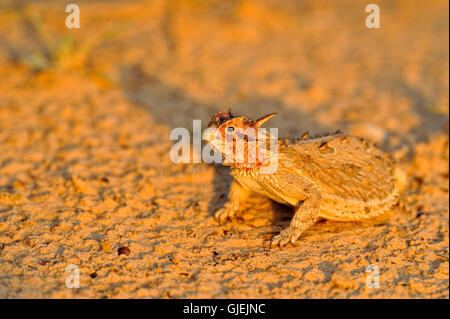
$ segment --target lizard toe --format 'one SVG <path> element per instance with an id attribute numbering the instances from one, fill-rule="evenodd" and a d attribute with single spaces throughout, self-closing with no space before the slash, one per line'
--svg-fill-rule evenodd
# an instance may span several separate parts
<path id="1" fill-rule="evenodd" d="M 290 243 L 294 244 L 298 239 L 300 237 L 301 233 L 297 231 L 293 228 L 289 227 L 285 229 L 278 235 L 273 237 L 273 238 L 271 242 L 271 247 L 277 247 L 277 246 L 281 247 L 285 246 L 289 243 Z"/>
<path id="2" fill-rule="evenodd" d="M 279 243 L 281 239 L 280 235 L 276 235 L 278 236 L 274 236 L 271 241 L 270 246 L 272 248 L 274 248 L 279 247 Z"/>
<path id="3" fill-rule="evenodd" d="M 230 219 L 234 217 L 235 213 L 235 211 L 224 207 L 224 208 L 218 210 L 215 214 L 215 219 L 222 225 L 226 223 L 228 219 Z"/>

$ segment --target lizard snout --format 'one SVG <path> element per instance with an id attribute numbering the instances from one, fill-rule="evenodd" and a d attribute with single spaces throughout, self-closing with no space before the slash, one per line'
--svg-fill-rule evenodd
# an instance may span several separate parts
<path id="1" fill-rule="evenodd" d="M 202 135 L 202 139 L 209 143 L 211 141 L 214 139 L 217 131 L 217 129 L 215 128 L 208 127 L 210 128 L 205 129 Z"/>

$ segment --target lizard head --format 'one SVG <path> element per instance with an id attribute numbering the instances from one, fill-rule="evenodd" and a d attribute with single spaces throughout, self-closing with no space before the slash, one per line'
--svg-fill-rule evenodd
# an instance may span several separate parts
<path id="1" fill-rule="evenodd" d="M 256 120 L 249 119 L 244 116 L 236 116 L 232 115 L 230 110 L 215 113 L 212 117 L 207 128 L 203 134 L 203 139 L 212 146 L 212 148 L 221 153 L 224 160 L 223 165 L 232 165 L 240 167 L 251 168 L 260 165 L 263 157 L 259 150 L 265 149 L 269 135 L 265 132 L 259 130 L 260 126 L 277 113 L 272 113 L 264 116 Z"/>

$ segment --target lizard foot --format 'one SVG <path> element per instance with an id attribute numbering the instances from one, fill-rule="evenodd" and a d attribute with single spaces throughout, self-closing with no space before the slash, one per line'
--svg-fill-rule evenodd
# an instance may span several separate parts
<path id="1" fill-rule="evenodd" d="M 291 226 L 289 226 L 289 227 L 285 229 L 278 235 L 274 236 L 271 242 L 271 247 L 273 248 L 278 247 L 282 247 L 286 245 L 290 242 L 290 243 L 294 244 L 302 234 L 302 231 Z"/>
<path id="2" fill-rule="evenodd" d="M 236 211 L 228 207 L 224 207 L 215 212 L 215 217 L 216 221 L 218 221 L 221 225 L 225 224 L 227 220 L 230 220 L 236 216 Z"/>

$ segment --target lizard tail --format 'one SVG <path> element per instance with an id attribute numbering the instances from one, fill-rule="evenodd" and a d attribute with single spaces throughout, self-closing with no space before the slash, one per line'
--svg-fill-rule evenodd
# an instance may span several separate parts
<path id="1" fill-rule="evenodd" d="M 405 190 L 408 188 L 411 181 L 410 177 L 407 172 L 408 172 L 407 166 L 409 156 L 410 156 L 412 151 L 411 146 L 406 145 L 391 154 L 393 158 L 395 164 L 394 175 L 395 184 L 397 196 L 397 201 L 398 205 L 402 210 L 406 211 L 410 211 L 407 204 Z"/>
<path id="2" fill-rule="evenodd" d="M 394 172 L 394 176 L 397 194 L 397 204 L 403 211 L 410 212 L 410 210 L 407 204 L 405 191 L 407 188 L 409 183 L 409 179 L 407 174 L 404 168 L 397 166 Z"/>
<path id="3" fill-rule="evenodd" d="M 394 177 L 396 186 L 398 193 L 403 193 L 403 192 L 406 188 L 408 184 L 408 178 L 407 174 L 403 168 L 401 167 L 396 167 L 394 171 Z"/>

